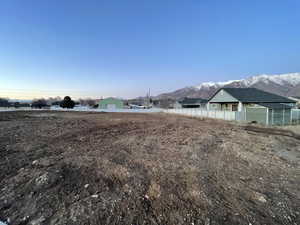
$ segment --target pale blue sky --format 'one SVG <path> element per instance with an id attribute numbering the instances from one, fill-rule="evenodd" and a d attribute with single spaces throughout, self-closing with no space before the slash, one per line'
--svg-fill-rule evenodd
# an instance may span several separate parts
<path id="1" fill-rule="evenodd" d="M 117 96 L 126 98 L 144 95 L 150 87 L 153 95 L 206 81 L 222 81 L 230 79 L 238 79 L 261 73 L 283 73 L 300 71 L 300 12 L 300 1 L 296 0 L 275 1 L 271 0 L 260 1 L 220 0 L 189 0 L 185 1 L 173 0 L 112 0 L 108 1 L 94 0 L 2 0 L 0 4 L 0 96 L 28 99 L 34 97 L 63 96 L 68 94 L 76 98 L 85 97 Z"/>

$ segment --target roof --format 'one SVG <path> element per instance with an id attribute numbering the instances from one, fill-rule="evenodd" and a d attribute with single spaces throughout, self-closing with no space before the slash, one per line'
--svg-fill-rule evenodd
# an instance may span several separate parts
<path id="1" fill-rule="evenodd" d="M 286 104 L 278 103 L 260 103 L 257 105 L 260 105 L 268 108 L 275 109 L 289 109 L 293 108 L 293 107 Z"/>
<path id="2" fill-rule="evenodd" d="M 118 100 L 122 101 L 122 99 L 113 97 L 108 97 L 106 98 L 100 99 L 100 101 L 103 100 L 110 100 L 110 99 L 114 100 Z"/>
<path id="3" fill-rule="evenodd" d="M 288 98 L 299 100 L 300 100 L 300 96 L 292 96 Z"/>
<path id="4" fill-rule="evenodd" d="M 195 104 L 199 104 L 206 103 L 209 101 L 207 99 L 197 98 L 184 98 L 183 100 L 179 101 L 179 103 L 187 105 Z"/>
<path id="5" fill-rule="evenodd" d="M 114 101 L 123 102 L 123 100 L 121 99 L 116 98 L 112 97 L 107 97 L 109 98 L 102 99 L 98 102 L 102 103 L 100 102 L 110 101 Z"/>
<path id="6" fill-rule="evenodd" d="M 231 96 L 244 103 L 296 103 L 295 101 L 285 97 L 271 93 L 267 92 L 254 88 L 221 88 L 209 99 L 212 100 L 215 95 L 221 90 L 223 90 L 230 94 Z"/>

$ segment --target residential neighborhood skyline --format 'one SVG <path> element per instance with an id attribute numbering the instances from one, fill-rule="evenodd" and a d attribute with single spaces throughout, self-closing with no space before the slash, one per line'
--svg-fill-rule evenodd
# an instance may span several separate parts
<path id="1" fill-rule="evenodd" d="M 130 99 L 141 98 L 150 96 L 154 98 L 166 98 L 181 99 L 185 97 L 200 97 L 206 99 L 210 98 L 217 90 L 223 87 L 227 87 L 246 88 L 252 87 L 257 88 L 262 90 L 266 90 L 272 93 L 277 94 L 288 97 L 300 97 L 300 73 L 290 73 L 286 74 L 267 75 L 265 74 L 249 77 L 244 79 L 215 82 L 204 82 L 200 84 L 181 88 L 167 93 L 160 93 L 159 95 L 151 93 L 151 89 L 150 87 L 144 95 L 129 97 L 124 97 L 124 95 L 116 96 L 111 95 L 107 96 L 99 94 L 91 95 L 89 91 L 85 91 L 86 96 L 79 92 L 76 94 L 70 90 L 57 92 L 58 91 L 52 91 L 52 94 L 47 93 L 47 91 L 33 90 L 29 91 L 36 91 L 37 95 L 32 97 L 28 95 L 29 92 L 25 90 L 14 90 L 13 93 L 17 93 L 18 95 L 22 95 L 22 98 L 17 98 L 5 96 L 5 94 L 10 92 L 5 89 L 0 90 L 0 98 L 7 98 L 11 100 L 22 101 L 28 102 L 34 99 L 38 99 L 61 98 L 65 96 L 70 96 L 76 100 L 81 99 L 101 99 L 105 98 L 110 97 L 121 99 Z"/>

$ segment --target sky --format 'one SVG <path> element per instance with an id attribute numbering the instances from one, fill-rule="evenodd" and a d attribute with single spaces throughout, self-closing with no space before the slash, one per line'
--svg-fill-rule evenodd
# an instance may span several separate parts
<path id="1" fill-rule="evenodd" d="M 145 96 L 149 88 L 154 95 L 209 81 L 224 81 L 234 79 L 240 79 L 259 74 L 274 74 L 294 72 L 300 72 L 300 0 L 253 0 L 249 1 L 231 0 L 105 0 L 1 0 L 0 5 L 0 97 L 7 97 L 17 99 L 27 99 L 70 95 L 74 98 L 98 98 L 111 96 L 126 98 Z"/>

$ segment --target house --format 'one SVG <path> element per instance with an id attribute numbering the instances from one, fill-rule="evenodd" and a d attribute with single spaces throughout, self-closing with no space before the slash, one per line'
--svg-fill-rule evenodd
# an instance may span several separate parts
<path id="1" fill-rule="evenodd" d="M 152 103 L 153 107 L 160 108 L 169 109 L 174 108 L 174 104 L 176 103 L 176 100 L 170 98 L 167 98 L 163 99 L 156 99 L 152 101 Z"/>
<path id="2" fill-rule="evenodd" d="M 291 118 L 291 109 L 296 106 L 296 101 L 290 99 L 285 97 L 270 93 L 254 88 L 221 88 L 210 98 L 206 109 L 210 110 L 235 111 L 242 112 L 241 116 L 243 116 L 245 121 L 255 121 L 259 123 L 268 124 L 276 124 L 281 125 L 290 122 Z"/>
<path id="3" fill-rule="evenodd" d="M 208 101 L 208 100 L 200 98 L 184 98 L 184 99 L 178 102 L 181 106 L 183 108 L 205 108 Z"/>
<path id="4" fill-rule="evenodd" d="M 122 109 L 124 108 L 124 104 L 122 100 L 115 98 L 105 98 L 107 99 L 103 99 L 99 101 L 99 109 Z"/>
<path id="5" fill-rule="evenodd" d="M 300 96 L 293 96 L 288 98 L 291 98 L 289 99 L 296 101 L 296 105 L 299 109 L 300 107 Z"/>
<path id="6" fill-rule="evenodd" d="M 176 101 L 175 103 L 174 101 L 172 108 L 177 109 L 183 108 L 182 107 L 182 106 L 180 102 L 181 101 Z"/>
<path id="7" fill-rule="evenodd" d="M 287 107 L 291 108 L 295 107 L 296 103 L 294 100 L 274 94 L 267 92 L 254 88 L 221 88 L 209 99 L 208 106 L 209 109 L 223 110 L 232 111 L 241 111 L 245 108 L 265 105 L 264 107 L 286 108 Z M 265 103 L 273 103 L 267 105 Z"/>

